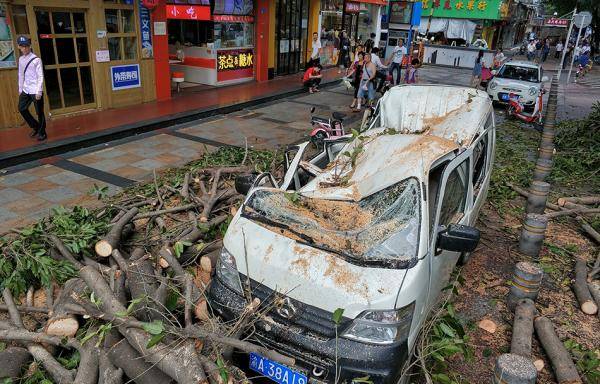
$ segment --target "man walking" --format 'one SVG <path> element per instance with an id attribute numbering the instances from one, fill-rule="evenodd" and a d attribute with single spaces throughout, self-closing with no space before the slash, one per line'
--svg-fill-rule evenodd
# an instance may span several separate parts
<path id="1" fill-rule="evenodd" d="M 320 64 L 320 50 L 321 52 L 322 45 L 317 32 L 313 32 L 312 43 L 312 50 L 311 55 L 310 62 L 308 66 L 311 67 Z"/>
<path id="2" fill-rule="evenodd" d="M 396 85 L 400 84 L 401 78 L 401 70 L 402 66 L 403 58 L 407 53 L 406 47 L 404 47 L 402 39 L 398 39 L 397 44 L 394 48 L 392 53 L 391 62 L 389 69 L 389 73 L 393 76 L 394 70 L 398 70 L 397 71 L 395 82 L 395 86 Z"/>
<path id="3" fill-rule="evenodd" d="M 32 130 L 30 136 L 33 137 L 37 136 L 38 140 L 43 142 L 48 137 L 45 130 L 46 126 L 42 93 L 43 87 L 43 66 L 40 58 L 32 52 L 30 39 L 24 36 L 20 36 L 17 40 L 20 55 L 18 65 L 19 111 Z M 32 102 L 34 105 L 38 120 L 32 116 L 28 109 Z"/>

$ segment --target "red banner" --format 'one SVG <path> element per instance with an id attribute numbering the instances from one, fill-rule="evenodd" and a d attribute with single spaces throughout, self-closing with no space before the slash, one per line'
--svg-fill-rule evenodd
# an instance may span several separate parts
<path id="1" fill-rule="evenodd" d="M 213 21 L 218 22 L 236 22 L 253 23 L 254 21 L 254 17 L 252 16 L 248 16 L 226 15 L 213 15 Z"/>
<path id="2" fill-rule="evenodd" d="M 207 21 L 211 20 L 210 6 L 183 5 L 173 5 L 167 4 L 167 18 L 170 19 L 197 20 L 203 20 Z"/>
<path id="3" fill-rule="evenodd" d="M 563 27 L 567 27 L 569 22 L 569 19 L 565 19 L 557 18 L 551 17 L 553 18 L 546 19 L 544 25 L 547 26 Z"/>

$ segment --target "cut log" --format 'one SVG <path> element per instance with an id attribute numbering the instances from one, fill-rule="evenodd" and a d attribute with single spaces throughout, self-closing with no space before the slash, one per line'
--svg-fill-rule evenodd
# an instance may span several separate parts
<path id="1" fill-rule="evenodd" d="M 210 314 L 208 308 L 207 301 L 203 299 L 201 299 L 195 306 L 194 310 L 196 318 L 201 321 L 208 321 L 210 318 Z"/>
<path id="2" fill-rule="evenodd" d="M 32 358 L 27 349 L 19 347 L 9 347 L 0 352 L 0 381 L 7 379 L 13 379 L 15 380 L 21 376 L 21 371 L 23 366 L 31 362 Z"/>
<path id="3" fill-rule="evenodd" d="M 147 363 L 133 347 L 125 339 L 121 339 L 112 345 L 108 350 L 108 356 L 111 363 L 123 370 L 126 376 L 130 378 L 137 384 L 147 384 L 168 383 L 172 382 L 169 376 L 151 364 Z"/>
<path id="4" fill-rule="evenodd" d="M 580 216 L 577 216 L 576 219 L 580 224 L 582 229 L 597 243 L 600 244 L 600 233 L 599 233 L 588 223 Z"/>
<path id="5" fill-rule="evenodd" d="M 587 282 L 587 268 L 585 260 L 577 259 L 575 267 L 575 280 L 573 286 L 573 288 L 581 309 L 585 314 L 592 315 L 596 314 L 598 311 L 598 307 L 595 303 L 590 293 L 589 288 Z"/>
<path id="6" fill-rule="evenodd" d="M 109 359 L 108 354 L 105 350 L 101 350 L 99 357 L 99 377 L 98 384 L 123 384 L 123 369 L 115 366 Z"/>
<path id="7" fill-rule="evenodd" d="M 153 310 L 158 309 L 160 314 L 163 308 L 155 308 L 148 298 L 154 297 L 158 288 L 158 283 L 154 275 L 154 267 L 152 262 L 145 254 L 142 248 L 131 253 L 132 254 L 127 265 L 127 282 L 129 286 L 130 295 L 132 299 L 143 298 L 144 305 L 136 307 L 133 315 L 138 318 L 144 321 L 151 321 L 157 319 Z"/>
<path id="8" fill-rule="evenodd" d="M 574 208 L 576 209 L 571 209 L 559 211 L 557 212 L 552 212 L 544 215 L 549 219 L 559 217 L 571 215 L 578 215 L 595 214 L 600 213 L 600 208 Z"/>
<path id="9" fill-rule="evenodd" d="M 558 384 L 581 384 L 582 381 L 573 362 L 569 353 L 565 348 L 563 344 L 556 334 L 552 323 L 547 317 L 539 317 L 534 320 L 534 325 L 536 333 L 545 351 L 551 362 Z"/>
<path id="10" fill-rule="evenodd" d="M 200 265 L 203 271 L 209 273 L 209 274 L 212 273 L 212 267 L 213 265 L 211 259 L 205 256 L 204 256 L 200 258 Z"/>
<path id="11" fill-rule="evenodd" d="M 114 249 L 118 248 L 123 232 L 125 225 L 129 223 L 138 213 L 138 208 L 132 208 L 124 214 L 118 221 L 113 224 L 110 230 L 103 239 L 97 242 L 95 246 L 95 250 L 97 255 L 101 257 L 109 257 Z"/>
<path id="12" fill-rule="evenodd" d="M 589 290 L 597 306 L 600 306 L 600 284 L 596 282 L 589 282 L 588 285 Z"/>
<path id="13" fill-rule="evenodd" d="M 78 295 L 85 291 L 86 285 L 80 278 L 74 278 L 67 281 L 64 286 L 55 302 L 49 318 L 44 328 L 44 332 L 50 335 L 65 337 L 74 337 L 79 329 L 79 323 L 75 316 L 67 309 L 70 307 L 77 304 L 72 297 L 73 293 Z"/>
<path id="14" fill-rule="evenodd" d="M 558 205 L 560 206 L 564 206 L 566 202 L 571 202 L 569 203 L 588 205 L 600 204 L 600 196 L 585 196 L 581 197 L 563 197 L 558 199 Z"/>
<path id="15" fill-rule="evenodd" d="M 531 358 L 532 341 L 532 337 L 534 329 L 533 325 L 533 321 L 536 314 L 536 310 L 534 302 L 529 299 L 524 299 L 519 301 L 515 310 L 514 320 L 512 332 L 511 348 L 510 352 L 527 358 Z"/>

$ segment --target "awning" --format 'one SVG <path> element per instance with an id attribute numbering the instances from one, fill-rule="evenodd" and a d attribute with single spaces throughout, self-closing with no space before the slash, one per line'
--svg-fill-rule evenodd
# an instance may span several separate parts
<path id="1" fill-rule="evenodd" d="M 428 31 L 431 33 L 443 32 L 447 39 L 462 39 L 469 43 L 472 41 L 475 30 L 477 24 L 469 20 L 465 19 L 432 18 L 429 25 L 429 17 L 422 17 L 419 29 L 419 33 L 424 34 Z"/>
<path id="2" fill-rule="evenodd" d="M 387 6 L 388 3 L 387 0 L 351 0 L 354 2 L 361 3 L 365 3 L 383 6 Z"/>

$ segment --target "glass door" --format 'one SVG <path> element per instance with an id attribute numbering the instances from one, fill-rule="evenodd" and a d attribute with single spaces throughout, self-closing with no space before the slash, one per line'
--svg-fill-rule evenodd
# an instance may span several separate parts
<path id="1" fill-rule="evenodd" d="M 304 48 L 306 44 L 308 29 L 308 0 L 278 0 L 276 5 L 277 19 L 276 33 L 277 51 L 277 58 L 276 75 L 282 75 L 291 74 L 299 72 L 305 61 L 303 56 Z"/>
<path id="2" fill-rule="evenodd" d="M 44 67 L 45 88 L 49 102 L 49 109 L 54 112 L 61 113 L 96 107 L 93 87 L 91 61 L 89 51 L 85 11 L 42 9 L 35 9 L 39 47 L 39 51 Z"/>

